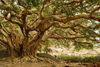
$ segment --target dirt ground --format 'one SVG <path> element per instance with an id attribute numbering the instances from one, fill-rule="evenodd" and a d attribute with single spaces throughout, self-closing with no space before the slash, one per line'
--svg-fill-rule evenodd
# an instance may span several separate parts
<path id="1" fill-rule="evenodd" d="M 10 60 L 4 58 L 6 57 L 9 57 L 8 53 L 6 52 L 8 51 L 0 51 L 0 58 L 4 59 L 1 61 L 0 62 L 0 67 L 94 67 L 94 64 L 92 63 L 73 63 L 69 61 L 62 61 L 61 59 L 61 62 L 51 62 L 53 61 L 49 62 L 48 62 L 49 59 L 46 59 L 47 61 L 35 62 L 29 61 L 26 62 L 22 61 L 18 61 L 18 58 L 17 60 L 13 60 L 13 62 L 10 58 Z"/>
<path id="2" fill-rule="evenodd" d="M 94 67 L 93 64 L 89 63 L 82 63 L 84 64 L 78 63 L 67 63 L 69 64 L 65 63 L 50 63 L 42 62 L 32 63 L 28 62 L 22 63 L 15 63 L 4 61 L 0 61 L 0 67 Z"/>
<path id="3" fill-rule="evenodd" d="M 29 62 L 25 63 L 15 63 L 3 62 L 4 61 L 0 62 L 0 67 L 64 67 L 64 65 L 62 64 L 51 64 L 42 62 L 34 63 L 27 63 Z"/>
<path id="4" fill-rule="evenodd" d="M 53 62 L 55 63 L 51 62 L 49 63 L 48 61 L 44 62 L 45 61 L 37 62 L 29 61 L 25 62 L 27 61 L 23 62 L 25 61 L 20 61 L 20 59 L 17 59 L 17 58 L 13 60 L 10 58 L 9 57 L 8 52 L 5 50 L 0 50 L 0 57 L 2 60 L 0 62 L 0 67 L 64 67 L 66 65 L 63 63 L 59 63 Z M 47 60 L 48 60 L 48 59 L 47 58 Z"/>

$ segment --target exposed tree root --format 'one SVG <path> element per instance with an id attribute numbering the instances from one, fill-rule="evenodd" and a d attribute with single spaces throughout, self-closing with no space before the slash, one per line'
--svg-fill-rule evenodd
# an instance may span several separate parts
<path id="1" fill-rule="evenodd" d="M 11 60 L 9 60 L 9 62 L 16 63 L 23 63 L 27 62 L 32 63 L 43 62 L 50 63 L 54 64 L 52 63 L 59 63 L 61 61 L 52 56 L 48 54 L 44 53 L 39 53 L 38 52 L 37 57 L 30 56 L 26 56 L 22 58 L 15 58 Z"/>

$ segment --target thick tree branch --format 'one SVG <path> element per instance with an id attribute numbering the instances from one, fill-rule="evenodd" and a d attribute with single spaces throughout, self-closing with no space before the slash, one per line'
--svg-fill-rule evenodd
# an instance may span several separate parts
<path id="1" fill-rule="evenodd" d="M 60 39 L 73 39 L 80 38 L 84 38 L 86 36 L 71 36 L 69 37 L 56 35 L 53 36 L 53 35 L 48 38 Z"/>
<path id="2" fill-rule="evenodd" d="M 84 18 L 84 19 L 88 19 L 98 21 L 100 22 L 100 17 L 92 16 L 94 12 L 100 9 L 100 6 L 95 8 L 89 13 L 87 14 L 81 14 L 69 17 L 66 17 L 62 18 L 57 16 L 53 16 L 55 21 L 63 22 L 64 23 L 74 20 Z"/>
<path id="3" fill-rule="evenodd" d="M 0 1 L 4 4 L 8 4 L 3 0 Z"/>
<path id="4" fill-rule="evenodd" d="M 69 1 L 71 2 L 64 3 L 64 5 L 69 5 L 77 3 L 80 3 L 84 0 L 75 0 L 73 1 Z"/>
<path id="5" fill-rule="evenodd" d="M 90 16 L 94 15 L 92 14 L 94 13 L 98 10 L 100 9 L 100 6 L 95 8 L 90 12 Z"/>
<path id="6" fill-rule="evenodd" d="M 100 22 L 100 17 L 90 16 L 90 14 L 79 14 L 81 15 L 76 15 L 71 17 L 61 18 L 63 19 L 56 17 L 54 17 L 54 20 L 57 21 L 65 23 L 73 20 L 84 18 L 84 19 L 88 19 L 98 21 Z"/>
<path id="7" fill-rule="evenodd" d="M 42 20 L 44 18 L 42 13 L 44 9 L 46 4 L 46 0 L 44 0 L 42 3 L 42 7 L 40 11 L 40 16 Z"/>
<path id="8" fill-rule="evenodd" d="M 65 29 L 69 28 L 74 29 L 72 28 L 79 27 L 85 29 L 95 29 L 100 27 L 100 23 L 95 25 L 96 26 L 86 26 L 81 24 L 71 25 L 64 24 L 64 25 L 59 24 L 59 22 L 55 23 L 57 22 L 55 22 L 54 26 L 58 28 L 61 28 Z"/>
<path id="9" fill-rule="evenodd" d="M 5 44 L 8 45 L 8 43 L 4 40 L 0 38 L 0 41 Z"/>

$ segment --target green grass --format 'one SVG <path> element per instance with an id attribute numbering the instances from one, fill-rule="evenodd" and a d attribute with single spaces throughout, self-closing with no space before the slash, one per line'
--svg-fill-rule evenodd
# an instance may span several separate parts
<path id="1" fill-rule="evenodd" d="M 62 60 L 66 61 L 70 60 L 72 62 L 91 62 L 100 61 L 100 55 L 96 56 L 73 56 L 75 55 L 70 56 L 62 54 L 63 55 L 58 55 L 57 57 Z"/>

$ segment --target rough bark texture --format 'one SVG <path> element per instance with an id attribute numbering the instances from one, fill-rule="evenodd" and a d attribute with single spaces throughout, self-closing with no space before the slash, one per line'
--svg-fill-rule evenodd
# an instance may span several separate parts
<path id="1" fill-rule="evenodd" d="M 37 53 L 37 55 L 36 53 L 37 57 L 47 58 L 56 62 L 61 62 L 59 61 L 61 60 L 57 59 L 49 54 L 45 53 Z M 0 58 L 9 57 L 11 55 L 8 54 L 8 50 L 0 50 Z"/>
<path id="2" fill-rule="evenodd" d="M 37 47 L 34 46 L 30 48 L 26 47 L 28 48 L 23 48 L 23 46 L 20 46 L 19 49 L 21 50 L 16 50 L 15 48 L 8 50 L 9 54 L 12 56 L 17 57 L 21 57 L 30 56 L 34 56 L 35 58 L 36 54 Z M 25 49 L 26 49 L 26 50 L 25 51 Z M 28 49 L 30 50 L 27 50 Z"/>

